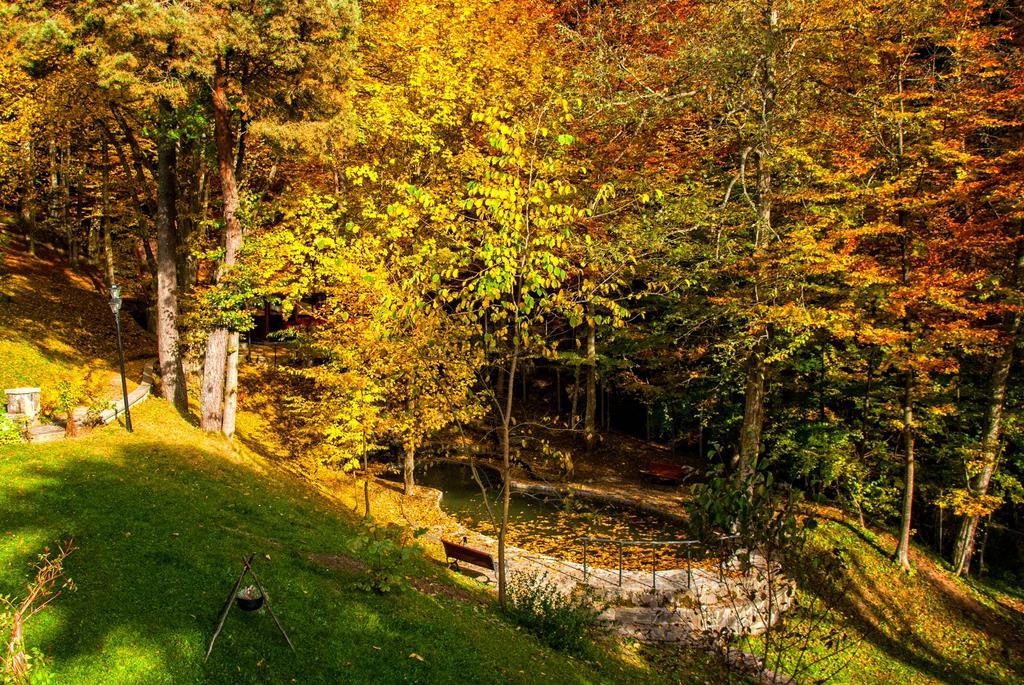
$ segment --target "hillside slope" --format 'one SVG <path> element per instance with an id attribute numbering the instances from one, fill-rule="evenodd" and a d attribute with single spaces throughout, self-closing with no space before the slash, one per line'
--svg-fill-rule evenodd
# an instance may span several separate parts
<path id="1" fill-rule="evenodd" d="M 86 276 L 73 272 L 62 260 L 31 257 L 20 252 L 0 248 L 0 257 L 10 274 L 0 285 L 0 389 L 24 386 L 41 387 L 44 407 L 52 403 L 57 383 L 66 380 L 104 396 L 115 396 L 119 390 L 115 323 L 105 295 L 101 294 L 99 286 Z M 139 381 L 145 360 L 155 356 L 155 340 L 135 323 L 131 316 L 122 313 L 122 330 L 130 382 Z"/>
<path id="2" fill-rule="evenodd" d="M 821 524 L 808 554 L 824 557 L 839 553 L 845 561 L 845 589 L 834 606 L 842 620 L 833 624 L 835 616 L 822 620 L 820 612 L 809 616 L 799 607 L 788 618 L 789 625 L 805 627 L 809 621 L 821 620 L 816 633 L 822 636 L 834 628 L 845 636 L 842 653 L 813 666 L 807 675 L 840 683 L 991 684 L 1024 682 L 1024 603 L 977 581 L 957 578 L 948 571 L 947 565 L 919 547 L 912 548 L 913 574 L 904 573 L 891 560 L 896 541 L 891 533 L 861 529 L 854 520 L 835 509 L 817 507 L 815 513 Z M 813 639 L 804 655 L 797 650 L 783 658 L 791 666 L 800 658 L 805 665 L 835 650 Z M 809 607 L 814 597 L 804 590 L 800 607 Z"/>
<path id="3" fill-rule="evenodd" d="M 644 666 L 612 658 L 598 665 L 579 662 L 551 651 L 500 619 L 488 605 L 451 599 L 449 595 L 474 591 L 450 586 L 445 570 L 423 561 L 412 566 L 410 577 L 431 579 L 433 583 L 383 596 L 356 589 L 360 570 L 317 561 L 346 553 L 359 524 L 343 511 L 328 509 L 316 494 L 286 477 L 269 478 L 236 459 L 219 440 L 208 438 L 178 417 L 163 401 L 153 400 L 139 408 L 134 436 L 110 426 L 78 441 L 0 449 L 0 594 L 17 594 L 29 574 L 29 565 L 38 551 L 60 539 L 73 538 L 77 547 L 66 567 L 78 590 L 63 596 L 31 625 L 28 641 L 53 659 L 47 667 L 59 683 L 406 682 L 647 682 L 660 680 Z M 268 617 L 232 613 L 210 661 L 204 665 L 203 654 L 219 610 L 247 552 L 259 553 L 258 571 L 297 650 L 292 655 Z"/>
<path id="4" fill-rule="evenodd" d="M 158 399 L 135 409 L 135 435 L 113 425 L 79 439 L 51 445 L 0 447 L 0 594 L 19 595 L 40 549 L 71 537 L 78 548 L 66 566 L 79 590 L 65 595 L 29 626 L 28 642 L 49 657 L 46 669 L 58 683 L 152 683 L 629 682 L 724 682 L 715 660 L 682 648 L 639 649 L 620 644 L 585 662 L 549 650 L 496 614 L 489 592 L 422 557 L 409 568 L 410 588 L 383 597 L 356 588 L 364 572 L 350 557 L 350 542 L 363 533 L 361 492 L 349 478 L 324 479 L 316 488 L 286 471 L 285 452 L 267 418 L 244 411 L 235 447 L 201 432 Z M 842 606 L 843 628 L 853 638 L 837 683 L 1024 683 L 1022 602 L 978 583 L 955 580 L 931 556 L 915 549 L 916 574 L 906 577 L 888 559 L 895 541 L 887 534 L 861 530 L 838 511 L 821 511 L 820 553 L 843 549 L 851 582 Z M 90 283 L 56 263 L 14 254 L 6 255 L 14 275 L 5 288 L 12 298 L 0 302 L 0 385 L 46 385 L 93 370 L 113 375 L 113 325 L 103 297 Z M 202 659 L 222 602 L 239 571 L 242 554 L 259 553 L 257 569 L 297 650 L 291 654 L 268 616 L 232 614 L 208 664 Z M 427 515 L 421 506 L 381 487 L 372 491 L 374 516 L 398 523 Z M 128 319 L 129 347 L 139 366 L 152 351 L 152 339 Z"/>

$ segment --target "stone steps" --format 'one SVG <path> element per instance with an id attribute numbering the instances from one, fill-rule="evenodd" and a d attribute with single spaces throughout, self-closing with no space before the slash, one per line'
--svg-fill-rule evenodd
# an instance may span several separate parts
<path id="1" fill-rule="evenodd" d="M 30 427 L 27 432 L 27 440 L 32 443 L 46 443 L 64 440 L 66 427 L 64 423 L 58 422 L 53 424 L 38 425 Z M 142 383 L 128 394 L 128 407 L 132 408 L 143 401 L 148 397 L 155 382 L 153 370 L 147 369 L 143 375 Z M 125 409 L 123 397 L 109 402 L 109 406 L 101 411 L 96 418 L 98 424 L 103 425 L 111 423 L 124 413 Z M 75 421 L 80 425 L 85 424 L 89 418 L 88 408 L 84 407 L 79 407 L 72 412 Z"/>

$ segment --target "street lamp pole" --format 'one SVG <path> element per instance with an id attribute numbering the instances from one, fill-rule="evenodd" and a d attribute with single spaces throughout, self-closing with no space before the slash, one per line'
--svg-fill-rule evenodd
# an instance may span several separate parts
<path id="1" fill-rule="evenodd" d="M 121 287 L 117 285 L 112 284 L 110 289 L 111 299 L 109 303 L 111 310 L 114 313 L 117 336 L 117 343 L 120 367 L 121 381 L 126 428 L 129 433 L 133 432 L 126 381 L 125 366 L 125 361 L 122 342 L 119 314 L 122 306 Z"/>

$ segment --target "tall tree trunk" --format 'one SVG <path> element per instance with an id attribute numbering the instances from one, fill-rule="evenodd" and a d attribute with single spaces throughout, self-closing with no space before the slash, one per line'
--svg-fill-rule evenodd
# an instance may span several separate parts
<path id="1" fill-rule="evenodd" d="M 757 184 L 754 252 L 758 252 L 772 230 L 774 191 L 772 169 L 774 150 L 774 119 L 778 86 L 776 82 L 778 39 L 778 12 L 773 1 L 769 0 L 763 7 L 762 19 L 767 35 L 764 58 L 760 65 L 760 85 L 761 107 L 755 151 L 757 158 Z M 741 426 L 735 474 L 739 483 L 746 482 L 756 468 L 763 431 L 766 377 L 765 359 L 767 345 L 766 332 L 760 334 L 746 361 L 746 377 L 744 393 L 744 411 Z M 755 303 L 760 303 L 760 290 L 755 282 L 753 297 Z"/>
<path id="2" fill-rule="evenodd" d="M 914 371 L 912 367 L 913 341 L 911 320 L 909 312 L 904 315 L 903 328 L 909 341 L 907 349 L 907 360 L 908 368 L 905 375 L 905 385 L 902 403 L 904 462 L 904 489 L 901 513 L 900 533 L 895 555 L 895 559 L 905 571 L 911 570 L 909 552 L 912 524 L 912 514 L 915 483 L 915 439 L 913 409 L 913 395 Z M 907 212 L 901 208 L 897 214 L 897 223 L 902 231 L 901 279 L 904 287 L 909 286 L 911 244 L 907 224 Z M 899 160 L 902 168 L 903 138 L 902 129 L 900 134 Z M 899 82 L 902 93 L 902 71 Z"/>
<path id="3" fill-rule="evenodd" d="M 504 408 L 501 418 L 501 444 L 503 463 L 502 477 L 503 481 L 502 490 L 502 512 L 498 540 L 498 595 L 499 603 L 504 606 L 506 599 L 507 578 L 506 559 L 506 542 L 510 508 L 511 452 L 510 430 L 511 426 L 514 395 L 514 383 L 509 383 L 506 391 Z M 514 345 L 509 367 L 509 377 L 514 379 L 518 364 L 520 352 L 520 342 L 516 331 Z"/>
<path id="4" fill-rule="evenodd" d="M 596 435 L 597 431 L 596 422 L 597 403 L 596 344 L 596 326 L 588 306 L 587 318 L 586 382 L 586 400 L 584 426 L 585 443 L 588 450 L 593 449 L 596 443 Z"/>
<path id="5" fill-rule="evenodd" d="M 227 78 L 222 64 L 218 63 L 212 85 L 212 97 L 218 167 L 222 189 L 223 215 L 225 230 L 225 253 L 222 268 L 229 268 L 235 264 L 242 239 L 241 226 L 238 216 L 238 193 L 235 174 L 230 125 L 231 112 L 227 96 Z M 207 344 L 201 402 L 201 426 L 204 430 L 212 432 L 223 430 L 225 413 L 229 408 L 225 404 L 225 386 L 227 382 L 228 356 L 234 356 L 233 362 L 237 373 L 237 335 L 233 351 L 229 350 L 230 345 L 229 334 L 227 328 L 217 328 L 210 332 Z M 233 414 L 227 421 L 233 432 L 234 420 Z"/>
<path id="6" fill-rule="evenodd" d="M 224 408 L 222 431 L 229 439 L 233 438 L 236 430 L 236 425 L 238 402 L 238 375 L 240 344 L 240 334 L 236 331 L 230 331 L 228 335 L 225 375 Z"/>
<path id="7" fill-rule="evenodd" d="M 189 143 L 187 153 L 183 149 L 183 154 L 188 161 L 188 182 L 182 205 L 186 210 L 183 216 L 179 216 L 178 227 L 178 283 L 180 293 L 188 293 L 195 281 L 194 261 L 189 252 L 189 246 L 196 229 L 197 222 L 201 211 L 200 204 L 205 182 L 206 166 L 203 162 L 203 146 L 201 141 Z"/>
<path id="8" fill-rule="evenodd" d="M 574 370 L 574 382 L 572 386 L 572 392 L 570 406 L 570 429 L 573 431 L 577 430 L 579 422 L 578 405 L 580 385 L 580 365 L 576 363 Z"/>
<path id="9" fill-rule="evenodd" d="M 1004 323 L 1004 345 L 1002 353 L 993 366 L 990 382 L 984 434 L 981 447 L 982 469 L 968 486 L 972 495 L 980 497 L 987 495 L 990 483 L 997 467 L 1008 378 L 1013 364 L 1015 349 L 1020 339 L 1022 315 L 1018 312 L 1006 316 Z M 959 529 L 953 560 L 956 575 L 969 575 L 980 516 L 972 515 L 964 518 Z M 1024 246 L 1019 246 L 1011 283 L 1015 287 L 1019 285 L 1021 274 L 1024 270 Z"/>
<path id="10" fill-rule="evenodd" d="M 220 432 L 223 427 L 224 395 L 227 362 L 228 332 L 226 328 L 217 328 L 209 331 L 204 360 L 200 402 L 201 408 L 200 424 L 202 429 L 208 432 Z"/>
<path id="11" fill-rule="evenodd" d="M 36 224 L 35 203 L 36 196 L 34 178 L 34 147 L 31 139 L 27 139 L 24 144 L 23 166 L 22 170 L 24 191 L 20 195 L 19 199 L 20 205 L 20 220 L 22 227 L 26 234 L 29 255 L 35 256 L 36 252 L 35 245 Z"/>
<path id="12" fill-rule="evenodd" d="M 904 477 L 904 490 L 902 504 L 900 534 L 895 556 L 896 560 L 904 570 L 910 570 L 909 549 L 910 545 L 912 518 L 912 510 L 915 482 L 915 439 L 913 417 L 913 371 L 908 371 L 905 377 L 905 385 L 902 406 L 903 414 Z"/>
<path id="13" fill-rule="evenodd" d="M 156 228 L 157 232 L 157 341 L 162 397 L 182 413 L 187 413 L 187 392 L 179 340 L 176 256 L 177 251 L 176 228 L 176 206 L 177 200 L 176 143 L 165 131 L 161 134 L 158 151 L 157 206 Z M 161 99 L 159 107 L 163 126 L 169 126 L 172 118 L 171 104 Z"/>
<path id="14" fill-rule="evenodd" d="M 109 219 L 109 205 L 110 169 L 109 147 L 105 138 L 102 143 L 101 203 L 100 227 L 101 233 L 104 268 L 104 272 L 106 276 L 106 283 L 108 287 L 114 284 L 114 267 L 113 244 L 111 234 L 111 223 Z"/>
<path id="15" fill-rule="evenodd" d="M 61 214 L 61 219 L 66 235 L 68 261 L 73 270 L 77 271 L 79 266 L 78 259 L 78 244 L 76 232 L 77 227 L 70 217 L 70 205 L 71 204 L 69 178 L 70 152 L 70 143 L 66 142 L 62 145 L 59 155 L 60 200 Z"/>
<path id="16" fill-rule="evenodd" d="M 102 236 L 101 217 L 99 213 L 94 213 L 89 219 L 85 245 L 86 243 L 87 262 L 91 268 L 96 269 L 100 268 L 100 240 Z"/>
<path id="17" fill-rule="evenodd" d="M 146 269 L 155 282 L 157 278 L 159 269 L 150 245 L 150 233 L 148 227 L 155 205 L 144 172 L 144 162 L 141 157 L 142 152 L 126 122 L 120 117 L 122 131 L 129 143 L 134 156 L 131 163 L 120 142 L 113 134 L 103 120 L 99 120 L 99 125 L 108 143 L 113 146 L 125 177 L 129 181 L 133 200 L 132 206 L 136 213 L 138 228 L 138 238 Z M 152 295 L 146 288 L 147 297 Z M 143 274 L 140 267 L 140 281 Z M 135 174 L 131 171 L 134 164 Z"/>
<path id="18" fill-rule="evenodd" d="M 754 471 L 758 460 L 764 420 L 765 383 L 766 371 L 764 360 L 765 341 L 761 337 L 748 355 L 746 366 L 746 375 L 744 395 L 744 411 L 741 426 L 737 460 L 735 466 L 735 476 L 738 483 L 747 483 Z"/>
<path id="19" fill-rule="evenodd" d="M 403 476 L 404 488 L 404 494 L 411 497 L 415 492 L 415 482 L 414 478 L 415 458 L 415 444 L 411 441 L 407 441 L 404 446 Z"/>

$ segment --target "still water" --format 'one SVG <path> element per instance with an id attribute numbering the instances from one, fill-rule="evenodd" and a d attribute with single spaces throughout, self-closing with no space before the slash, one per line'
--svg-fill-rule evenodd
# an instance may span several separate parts
<path id="1" fill-rule="evenodd" d="M 580 537 L 593 537 L 630 540 L 680 540 L 688 538 L 686 529 L 676 521 L 631 509 L 602 505 L 577 498 L 560 499 L 512 493 L 510 509 L 509 544 L 569 561 L 581 562 L 583 549 Z M 436 462 L 417 469 L 417 482 L 443 491 L 442 509 L 471 529 L 496 538 L 498 525 L 488 512 L 483 493 L 473 477 L 470 465 L 446 462 Z M 588 544 L 588 563 L 599 567 L 618 568 L 618 546 Z M 651 570 L 653 548 L 626 547 L 623 554 L 624 569 Z M 500 518 L 500 477 L 489 470 L 477 469 L 479 476 L 487 490 L 486 495 L 495 517 Z M 686 555 L 675 548 L 658 548 L 658 569 L 683 566 Z"/>

